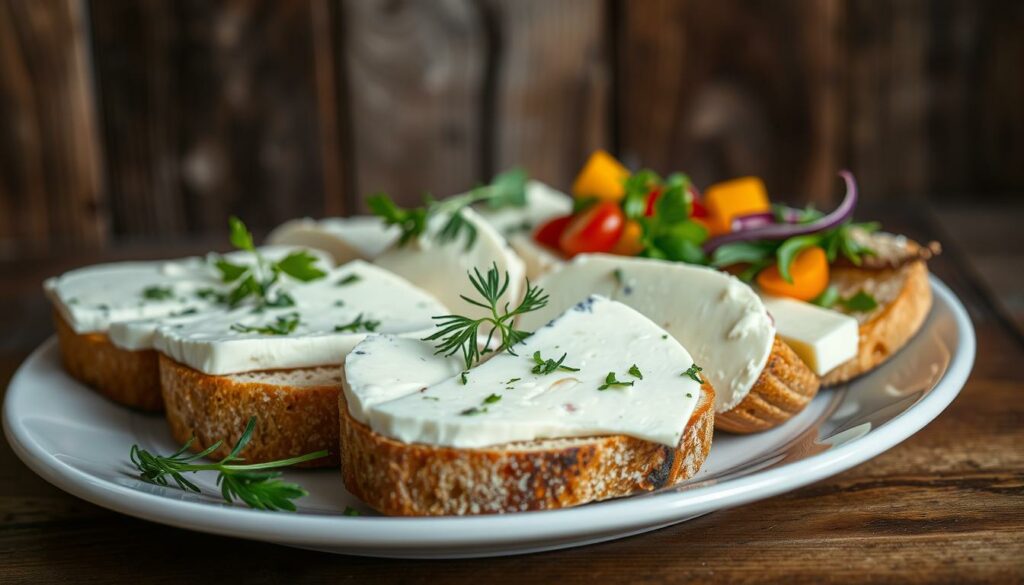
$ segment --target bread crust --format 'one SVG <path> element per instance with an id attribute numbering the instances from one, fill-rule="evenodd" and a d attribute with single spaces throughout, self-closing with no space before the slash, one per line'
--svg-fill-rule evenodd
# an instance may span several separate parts
<path id="1" fill-rule="evenodd" d="M 181 364 L 161 354 L 159 358 L 159 374 L 169 427 L 176 441 L 184 443 L 194 436 L 193 451 L 200 451 L 222 439 L 222 446 L 211 455 L 211 459 L 226 456 L 241 434 L 251 416 L 258 416 L 257 428 L 243 454 L 248 463 L 264 462 L 297 456 L 324 449 L 329 451 L 328 457 L 304 463 L 301 467 L 330 467 L 338 465 L 338 436 L 339 430 L 337 404 L 340 386 L 336 384 L 297 387 L 254 381 L 244 381 L 228 376 L 208 375 Z"/>
<path id="2" fill-rule="evenodd" d="M 53 315 L 62 362 L 66 371 L 74 378 L 92 388 L 105 397 L 119 404 L 147 412 L 160 412 L 163 408 L 159 380 L 157 354 L 154 350 L 129 351 L 115 346 L 105 333 L 76 333 L 56 310 Z"/>
<path id="3" fill-rule="evenodd" d="M 563 508 L 677 484 L 697 473 L 706 458 L 712 441 L 714 390 L 706 383 L 677 449 L 622 435 L 526 442 L 483 448 L 464 449 L 405 443 L 380 435 L 350 416 L 342 391 L 338 404 L 341 423 L 341 467 L 346 488 L 374 509 L 386 515 L 409 516 L 486 514 Z"/>
<path id="4" fill-rule="evenodd" d="M 767 430 L 783 423 L 802 410 L 816 395 L 820 387 L 820 380 L 789 346 L 776 337 L 767 363 L 747 396 L 734 409 L 716 414 L 715 421 L 716 428 L 735 433 L 745 434 Z"/>
<path id="5" fill-rule="evenodd" d="M 859 325 L 858 355 L 827 373 L 822 380 L 823 386 L 832 386 L 849 381 L 874 369 L 886 361 L 907 343 L 919 330 L 928 314 L 933 302 L 926 262 L 919 260 L 895 269 L 881 271 L 852 268 L 844 268 L 834 271 L 832 279 L 847 289 L 872 286 L 900 279 L 904 281 L 895 298 L 883 303 L 883 307 Z"/>

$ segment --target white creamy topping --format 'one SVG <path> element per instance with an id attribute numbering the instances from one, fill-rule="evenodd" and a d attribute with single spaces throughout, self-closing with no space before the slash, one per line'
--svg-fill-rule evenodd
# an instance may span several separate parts
<path id="1" fill-rule="evenodd" d="M 528 181 L 526 188 L 526 205 L 522 207 L 507 207 L 495 210 L 491 210 L 484 206 L 477 209 L 480 216 L 490 223 L 503 235 L 509 238 L 514 235 L 524 233 L 529 235 L 533 229 L 553 218 L 571 214 L 573 209 L 573 201 L 571 197 L 543 183 L 536 181 Z"/>
<path id="2" fill-rule="evenodd" d="M 763 302 L 772 316 L 779 335 L 816 374 L 824 375 L 839 365 L 857 356 L 859 338 L 858 323 L 855 318 L 802 301 L 784 297 L 762 296 Z"/>
<path id="3" fill-rule="evenodd" d="M 317 220 L 306 218 L 291 220 L 274 229 L 267 237 L 268 244 L 302 246 L 323 250 L 332 255 L 335 263 L 342 264 L 355 259 L 372 260 L 395 243 L 399 235 L 399 229 L 393 226 L 386 226 L 380 218 L 375 216 L 357 216 L 344 218 L 328 218 Z"/>
<path id="4" fill-rule="evenodd" d="M 503 280 L 507 272 L 509 276 L 509 286 L 502 300 L 512 303 L 518 301 L 523 292 L 525 273 L 522 261 L 517 257 L 494 227 L 485 221 L 474 210 L 466 209 L 461 212 L 465 220 L 476 229 L 476 238 L 467 249 L 467 238 L 464 234 L 457 240 L 443 243 L 437 240 L 436 234 L 447 221 L 449 217 L 440 215 L 431 218 L 426 234 L 409 242 L 404 246 L 392 248 L 380 256 L 375 264 L 400 276 L 437 297 L 441 302 L 458 314 L 474 318 L 490 315 L 489 311 L 470 304 L 461 298 L 461 294 L 473 294 L 468 275 L 474 268 L 484 274 L 495 264 Z"/>
<path id="5" fill-rule="evenodd" d="M 534 283 L 547 273 L 560 269 L 566 262 L 565 258 L 556 251 L 550 249 L 534 240 L 532 233 L 513 234 L 509 238 L 509 244 L 524 262 L 527 276 Z"/>
<path id="6" fill-rule="evenodd" d="M 185 312 L 208 310 L 214 303 L 197 295 L 203 289 L 227 290 L 210 259 L 191 257 L 172 261 L 123 262 L 95 265 L 73 270 L 44 282 L 44 289 L 56 308 L 76 333 L 104 332 L 113 324 L 132 320 L 161 318 Z M 276 260 L 298 249 L 293 247 L 266 247 L 259 250 L 270 260 Z M 233 252 L 223 256 L 235 264 L 251 264 L 254 260 L 252 254 L 247 252 Z M 322 255 L 316 254 L 322 267 L 328 267 L 332 264 Z"/>
<path id="7" fill-rule="evenodd" d="M 295 306 L 255 311 L 248 307 L 160 324 L 153 338 L 155 348 L 177 361 L 208 374 L 217 375 L 259 370 L 296 368 L 342 364 L 346 354 L 370 332 L 420 334 L 433 326 L 432 316 L 447 314 L 448 310 L 432 296 L 394 275 L 357 259 L 331 271 L 325 278 L 307 283 L 294 283 L 284 289 L 294 298 Z M 279 333 L 257 330 L 266 327 L 277 329 Z"/>
<path id="8" fill-rule="evenodd" d="M 434 356 L 429 342 L 374 335 L 358 345 L 345 362 L 345 394 L 351 415 L 382 435 L 406 442 L 470 448 L 533 440 L 621 434 L 676 447 L 701 393 L 700 384 L 684 373 L 695 363 L 685 349 L 654 323 L 629 307 L 596 295 L 583 301 L 515 347 L 517 356 L 504 352 L 468 371 L 464 385 L 458 372 L 463 364 L 457 359 Z M 556 370 L 550 373 L 533 373 L 535 351 L 545 360 L 565 357 L 563 364 L 579 371 Z M 613 386 L 601 390 L 609 373 L 629 386 Z M 635 365 L 642 379 L 628 370 Z"/>
<path id="9" fill-rule="evenodd" d="M 607 255 L 580 255 L 561 269 L 546 276 L 538 283 L 550 296 L 548 307 L 522 316 L 520 327 L 527 330 L 535 329 L 559 313 L 590 294 L 601 294 L 626 304 L 641 312 L 667 331 L 692 353 L 716 391 L 716 411 L 723 412 L 735 407 L 747 395 L 763 369 L 771 352 L 775 331 L 763 303 L 751 288 L 732 276 L 709 268 L 667 261 Z"/>

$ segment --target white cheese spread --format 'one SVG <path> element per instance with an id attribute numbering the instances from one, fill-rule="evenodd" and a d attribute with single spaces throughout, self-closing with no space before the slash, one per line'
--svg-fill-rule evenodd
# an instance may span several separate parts
<path id="1" fill-rule="evenodd" d="M 306 218 L 291 220 L 275 228 L 267 237 L 268 244 L 302 246 L 323 250 L 331 255 L 338 265 L 357 259 L 372 260 L 395 243 L 399 235 L 398 227 L 386 226 L 380 218 L 375 216 L 356 216 L 344 218 L 328 218 L 317 220 Z"/>
<path id="2" fill-rule="evenodd" d="M 775 330 L 761 300 L 751 288 L 733 276 L 709 268 L 668 261 L 598 254 L 578 256 L 559 270 L 541 279 L 538 284 L 550 295 L 548 307 L 522 316 L 520 328 L 534 331 L 562 311 L 591 294 L 601 294 L 633 307 L 662 327 L 692 353 L 716 391 L 716 412 L 731 410 L 747 395 L 763 369 L 771 352 Z"/>
<path id="3" fill-rule="evenodd" d="M 695 363 L 684 347 L 649 319 L 625 305 L 596 295 L 582 301 L 515 347 L 516 356 L 504 351 L 467 372 L 463 384 L 460 359 L 435 356 L 433 346 L 423 341 L 373 335 L 358 345 L 346 360 L 344 391 L 351 415 L 379 433 L 404 442 L 470 448 L 533 440 L 620 434 L 676 447 L 701 393 L 700 384 L 687 373 Z M 564 359 L 562 364 L 574 370 L 554 369 L 548 373 L 534 373 L 536 351 L 543 361 Z M 608 384 L 610 373 L 619 384 Z"/>
<path id="4" fill-rule="evenodd" d="M 154 347 L 175 360 L 207 374 L 218 375 L 261 370 L 340 365 L 349 351 L 370 332 L 387 333 L 409 333 L 417 335 L 433 326 L 432 316 L 447 314 L 449 310 L 429 294 L 411 285 L 399 277 L 365 262 L 357 260 L 332 270 L 325 278 L 307 283 L 293 283 L 285 289 L 294 300 L 295 306 L 258 310 L 248 307 L 159 323 L 152 338 Z"/>
<path id="5" fill-rule="evenodd" d="M 763 302 L 773 318 L 778 334 L 817 375 L 822 376 L 841 364 L 857 356 L 858 348 L 858 323 L 855 318 L 802 301 L 783 297 L 762 296 Z"/>

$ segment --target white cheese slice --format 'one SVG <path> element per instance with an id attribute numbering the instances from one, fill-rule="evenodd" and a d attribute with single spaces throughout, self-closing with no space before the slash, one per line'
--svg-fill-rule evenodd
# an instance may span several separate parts
<path id="1" fill-rule="evenodd" d="M 858 351 L 858 323 L 855 318 L 805 302 L 794 299 L 770 296 L 762 296 L 763 302 L 773 318 L 778 334 L 817 375 L 824 375 L 839 365 L 855 357 Z"/>
<path id="2" fill-rule="evenodd" d="M 515 347 L 517 355 L 503 352 L 467 372 L 465 385 L 461 382 L 459 360 L 433 356 L 433 347 L 426 342 L 382 336 L 368 338 L 346 359 L 344 392 L 351 414 L 380 434 L 405 442 L 470 448 L 533 440 L 620 434 L 676 447 L 701 393 L 699 382 L 684 374 L 694 363 L 685 348 L 649 319 L 625 305 L 596 295 L 583 301 Z M 550 373 L 533 373 L 535 351 L 545 360 L 565 357 L 563 364 L 579 371 L 556 370 Z M 609 374 L 631 385 L 601 388 Z M 635 365 L 642 378 L 628 371 Z"/>
<path id="3" fill-rule="evenodd" d="M 537 227 L 551 219 L 572 213 L 573 207 L 573 201 L 571 197 L 541 182 L 532 180 L 527 183 L 526 190 L 526 205 L 522 207 L 509 207 L 493 210 L 484 206 L 477 208 L 478 214 L 490 223 L 507 239 L 516 234 L 529 234 Z"/>
<path id="4" fill-rule="evenodd" d="M 420 336 L 433 325 L 432 317 L 449 313 L 448 309 L 433 297 L 397 276 L 359 259 L 332 270 L 325 278 L 307 283 L 292 283 L 286 290 L 294 299 L 296 306 L 255 311 L 250 307 L 163 323 L 155 330 L 153 346 L 175 360 L 207 374 L 218 375 L 261 370 L 340 365 L 349 351 L 371 331 L 383 333 L 407 333 Z M 298 324 L 293 330 L 284 334 L 238 331 L 239 327 L 265 327 L 292 316 L 298 316 Z M 376 323 L 347 330 L 336 330 L 359 321 Z"/>
<path id="5" fill-rule="evenodd" d="M 465 220 L 477 230 L 475 240 L 470 244 L 464 234 L 458 240 L 441 243 L 435 235 L 447 221 L 447 216 L 436 216 L 431 219 L 426 233 L 402 246 L 393 247 L 376 259 L 375 264 L 396 274 L 432 294 L 457 314 L 475 318 L 489 315 L 490 311 L 467 303 L 460 295 L 477 297 L 467 275 L 477 269 L 483 275 L 495 264 L 503 280 L 507 272 L 510 284 L 502 298 L 503 302 L 516 303 L 523 293 L 525 273 L 523 264 L 495 228 L 470 209 L 461 211 Z"/>
<path id="6" fill-rule="evenodd" d="M 328 218 L 317 220 L 306 218 L 291 220 L 275 228 L 267 237 L 267 244 L 301 246 L 323 250 L 332 256 L 336 264 L 342 264 L 355 259 L 372 260 L 395 243 L 399 235 L 399 230 L 393 226 L 386 226 L 381 219 L 375 216 L 356 216 L 344 218 Z"/>
<path id="7" fill-rule="evenodd" d="M 771 352 L 775 330 L 761 300 L 751 288 L 733 276 L 709 268 L 668 261 L 598 254 L 577 256 L 560 270 L 541 279 L 538 283 L 551 297 L 546 308 L 523 315 L 519 327 L 526 330 L 536 330 L 559 313 L 590 294 L 601 294 L 626 304 L 641 312 L 671 334 L 691 352 L 716 390 L 716 411 L 723 412 L 735 407 L 747 395 L 763 369 Z"/>
<path id="8" fill-rule="evenodd" d="M 60 314 L 76 333 L 105 332 L 115 323 L 141 319 L 156 319 L 182 313 L 208 309 L 213 303 L 196 295 L 202 289 L 223 289 L 220 273 L 212 266 L 212 255 L 210 259 L 195 257 L 173 260 L 120 262 L 90 266 L 70 271 L 58 277 L 48 279 L 44 284 L 44 290 Z M 299 248 L 279 246 L 261 248 L 261 253 L 270 260 L 276 260 Z M 223 256 L 235 264 L 248 264 L 254 261 L 251 252 L 233 252 Z M 323 254 L 316 253 L 321 267 L 328 268 L 333 265 Z"/>

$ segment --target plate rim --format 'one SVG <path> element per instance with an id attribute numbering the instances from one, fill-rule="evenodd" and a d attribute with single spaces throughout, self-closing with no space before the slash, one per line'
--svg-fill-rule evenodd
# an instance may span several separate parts
<path id="1" fill-rule="evenodd" d="M 27 366 L 57 344 L 53 336 L 33 351 L 19 367 L 9 384 L 3 407 L 3 432 L 14 453 L 34 472 L 63 491 L 112 511 L 179 528 L 294 546 L 345 549 L 357 555 L 360 550 L 385 549 L 400 557 L 406 549 L 441 551 L 461 547 L 478 548 L 485 542 L 489 549 L 526 542 L 586 540 L 594 541 L 594 534 L 611 533 L 628 534 L 671 524 L 702 514 L 771 497 L 834 475 L 875 457 L 915 434 L 937 417 L 957 397 L 972 370 L 977 345 L 973 325 L 960 299 L 935 275 L 929 275 L 933 293 L 949 307 L 957 327 L 957 344 L 945 373 L 928 394 L 879 428 L 851 443 L 780 466 L 688 490 L 670 491 L 645 498 L 624 498 L 568 509 L 466 517 L 354 517 L 325 514 L 286 514 L 254 510 L 238 506 L 173 499 L 98 479 L 61 461 L 31 438 L 11 413 L 12 389 L 20 393 Z"/>

